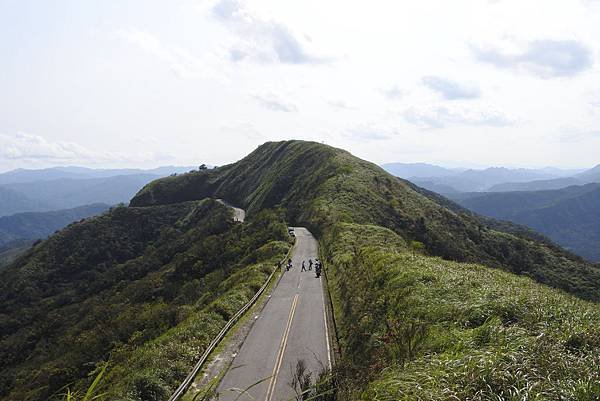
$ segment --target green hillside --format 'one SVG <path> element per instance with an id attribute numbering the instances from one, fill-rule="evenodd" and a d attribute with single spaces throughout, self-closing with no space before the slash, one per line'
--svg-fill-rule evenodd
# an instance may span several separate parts
<path id="1" fill-rule="evenodd" d="M 600 261 L 600 184 L 590 184 L 582 186 L 573 186 L 559 190 L 494 193 L 466 194 L 456 201 L 463 206 L 481 214 L 526 225 L 544 234 L 566 248 L 592 261 Z"/>
<path id="2" fill-rule="evenodd" d="M 231 313 L 251 295 L 287 248 L 285 224 L 306 226 L 319 238 L 334 303 L 341 353 L 336 375 L 339 400 L 439 400 L 568 399 L 593 400 L 600 397 L 598 366 L 600 327 L 599 315 L 600 269 L 525 228 L 480 217 L 439 196 L 385 173 L 381 168 L 338 149 L 312 142 L 289 141 L 266 144 L 235 164 L 158 180 L 144 187 L 127 206 L 70 227 L 44 241 L 0 274 L 0 399 L 42 399 L 72 381 L 77 389 L 90 383 L 84 376 L 109 362 L 102 389 L 108 391 L 107 399 L 163 400 L 185 374 L 191 362 Z M 221 198 L 247 210 L 248 222 L 234 225 L 227 209 L 208 198 Z"/>
<path id="3" fill-rule="evenodd" d="M 417 191 L 410 183 L 393 177 L 374 164 L 356 158 L 344 151 L 312 142 L 289 141 L 265 144 L 237 163 L 212 170 L 207 170 L 158 180 L 146 186 L 130 203 L 135 206 L 166 204 L 213 196 L 227 199 L 246 208 L 250 212 L 277 206 L 284 207 L 289 221 L 294 224 L 307 224 L 318 236 L 329 226 L 338 222 L 378 225 L 392 230 L 408 240 L 416 240 L 424 243 L 429 253 L 451 260 L 480 263 L 531 276 L 537 281 L 572 292 L 587 299 L 600 300 L 600 269 L 550 243 L 543 243 L 525 235 L 500 231 L 500 225 L 491 226 L 488 222 L 469 213 L 459 213 Z"/>
<path id="4" fill-rule="evenodd" d="M 290 222 L 306 225 L 319 236 L 330 280 L 341 350 L 337 373 L 339 400 L 442 400 L 565 399 L 596 400 L 600 395 L 598 367 L 600 350 L 600 312 L 598 305 L 535 282 L 541 282 L 594 301 L 600 300 L 600 270 L 523 227 L 479 217 L 449 201 L 389 175 L 376 166 L 337 149 L 314 143 L 292 141 L 265 144 L 240 162 L 214 170 L 156 181 L 143 189 L 131 203 L 139 206 L 176 202 L 212 195 L 231 199 L 253 211 L 275 206 L 283 207 Z"/>
<path id="5" fill-rule="evenodd" d="M 600 393 L 600 310 L 598 305 L 538 284 L 530 279 L 477 264 L 457 263 L 425 255 L 415 250 L 394 232 L 380 227 L 350 224 L 342 224 L 323 240 L 327 245 L 328 275 L 335 306 L 342 356 L 338 368 L 339 400 L 440 400 L 598 400 Z"/>
<path id="6" fill-rule="evenodd" d="M 37 245 L 0 274 L 0 400 L 44 400 L 65 391 L 64 386 L 70 384 L 76 389 L 88 385 L 87 374 L 109 362 L 105 388 L 115 400 L 126 396 L 131 400 L 164 399 L 180 382 L 197 356 L 226 322 L 256 291 L 288 248 L 286 226 L 277 214 L 265 210 L 243 225 L 235 224 L 228 209 L 214 200 L 144 208 L 117 207 L 106 214 L 71 226 Z"/>

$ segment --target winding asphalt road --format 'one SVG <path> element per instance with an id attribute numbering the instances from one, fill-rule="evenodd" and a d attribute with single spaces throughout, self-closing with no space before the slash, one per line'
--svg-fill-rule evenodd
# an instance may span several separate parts
<path id="1" fill-rule="evenodd" d="M 308 268 L 308 258 L 315 260 L 318 256 L 317 242 L 309 231 L 304 228 L 294 228 L 297 240 L 292 253 L 293 268 L 285 272 L 264 308 L 260 313 L 242 346 L 220 384 L 217 390 L 220 394 L 220 401 L 246 400 L 269 401 L 291 400 L 296 394 L 290 383 L 298 360 L 304 360 L 314 379 L 322 369 L 330 367 L 330 356 L 325 314 L 325 306 L 322 281 L 316 278 L 314 270 L 301 272 L 301 264 L 304 259 Z"/>
<path id="2" fill-rule="evenodd" d="M 233 213 L 233 220 L 237 222 L 244 222 L 245 218 L 245 210 L 235 207 L 221 199 L 216 199 L 218 202 L 232 209 Z"/>

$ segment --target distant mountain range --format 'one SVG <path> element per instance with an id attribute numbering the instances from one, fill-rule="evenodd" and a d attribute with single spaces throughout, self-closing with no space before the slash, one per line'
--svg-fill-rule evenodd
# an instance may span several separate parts
<path id="1" fill-rule="evenodd" d="M 573 252 L 593 261 L 600 261 L 600 165 L 588 170 L 563 170 L 554 168 L 528 169 L 490 168 L 480 170 L 470 169 L 466 170 L 452 169 L 421 163 L 408 164 L 392 163 L 381 166 L 394 175 L 407 179 L 420 187 L 444 195 L 468 209 L 486 216 L 525 225 L 545 235 L 557 243 Z"/>
<path id="2" fill-rule="evenodd" d="M 497 192 L 552 189 L 558 189 L 574 185 L 581 185 L 594 182 L 600 182 L 600 165 L 588 170 L 579 170 L 550 168 L 536 169 L 526 169 L 522 168 L 512 169 L 501 167 L 493 167 L 479 170 L 475 169 L 451 169 L 423 163 L 389 163 L 381 166 L 392 174 L 413 182 L 422 187 L 438 193 L 447 194 L 454 194 L 460 192 Z"/>
<path id="3" fill-rule="evenodd" d="M 465 170 L 466 169 L 450 169 L 426 163 L 389 163 L 381 165 L 387 172 L 398 177 L 408 179 L 408 178 L 437 177 L 445 177 L 455 175 Z"/>
<path id="4" fill-rule="evenodd" d="M 78 179 L 101 178 L 129 175 L 143 175 L 166 176 L 174 173 L 181 174 L 199 168 L 196 166 L 192 167 L 188 166 L 179 167 L 175 166 L 164 166 L 152 169 L 145 170 L 141 169 L 94 169 L 82 167 L 69 166 L 67 167 L 55 167 L 43 169 L 17 169 L 0 174 L 0 185 L 4 184 L 23 183 L 42 181 L 50 181 L 58 179 Z"/>
<path id="5" fill-rule="evenodd" d="M 8 249 L 12 247 L 11 244 L 18 246 L 29 240 L 43 239 L 56 231 L 61 229 L 73 222 L 92 216 L 100 214 L 109 209 L 109 205 L 99 203 L 65 210 L 45 212 L 34 212 L 22 213 L 9 216 L 0 217 L 0 249 Z"/>
<path id="6" fill-rule="evenodd" d="M 446 195 L 464 207 L 481 214 L 498 219 L 506 220 L 525 225 L 547 236 L 564 247 L 590 260 L 600 262 L 600 183 L 577 186 L 572 186 L 556 190 L 484 193 L 473 193 L 451 194 Z"/>
<path id="7" fill-rule="evenodd" d="M 598 166 L 575 175 L 568 177 L 564 177 L 520 183 L 516 182 L 509 182 L 495 185 L 489 188 L 490 192 L 524 191 L 534 191 L 560 189 L 575 185 L 582 185 L 600 182 L 600 164 Z"/>
<path id="8" fill-rule="evenodd" d="M 178 167 L 169 166 L 148 170 L 127 169 L 99 170 L 77 167 L 61 167 L 38 170 L 30 170 L 20 169 L 0 174 L 0 216 L 6 216 L 18 213 L 31 212 L 41 212 L 66 209 L 97 203 L 114 204 L 126 202 L 145 185 L 155 179 L 196 169 L 191 167 Z"/>

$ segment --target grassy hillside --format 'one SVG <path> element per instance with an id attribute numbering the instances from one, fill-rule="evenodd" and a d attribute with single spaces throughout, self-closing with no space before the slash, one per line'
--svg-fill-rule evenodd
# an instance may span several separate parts
<path id="1" fill-rule="evenodd" d="M 452 262 L 415 252 L 395 232 L 379 227 L 343 223 L 323 239 L 327 251 L 328 275 L 336 309 L 342 357 L 338 370 L 339 400 L 379 400 L 598 400 L 600 395 L 600 309 L 597 305 L 540 285 L 529 279 L 479 265 Z"/>
<path id="2" fill-rule="evenodd" d="M 103 204 L 93 204 L 76 208 L 49 212 L 32 212 L 0 217 L 0 247 L 19 240 L 32 240 L 45 238 L 54 232 L 73 222 L 108 211 L 109 205 Z"/>
<path id="3" fill-rule="evenodd" d="M 206 201 L 142 208 L 117 207 L 106 214 L 71 226 L 37 245 L 0 273 L 0 399 L 11 400 L 21 399 L 44 400 L 56 393 L 58 397 L 69 383 L 76 389 L 89 385 L 87 374 L 109 362 L 104 389 L 115 399 L 146 400 L 163 400 L 185 375 L 190 365 L 232 314 L 252 296 L 288 248 L 286 226 L 276 213 L 264 210 L 242 225 L 233 222 L 230 210 L 215 201 Z"/>
<path id="4" fill-rule="evenodd" d="M 144 188 L 131 203 L 139 206 L 182 201 L 212 194 L 234 200 L 252 211 L 275 206 L 283 207 L 290 222 L 307 225 L 318 235 L 328 271 L 340 337 L 341 357 L 337 374 L 339 400 L 446 400 L 567 399 L 594 400 L 600 397 L 598 369 L 600 350 L 600 312 L 597 305 L 536 282 L 542 282 L 594 301 L 600 300 L 600 270 L 525 228 L 480 217 L 439 196 L 392 177 L 373 164 L 358 159 L 343 151 L 314 143 L 293 141 L 266 144 L 238 163 L 213 170 L 157 181 Z"/>
<path id="5" fill-rule="evenodd" d="M 574 186 L 558 190 L 548 191 L 471 194 L 457 200 L 461 205 L 481 214 L 526 225 L 542 233 L 563 246 L 582 256 L 594 261 L 600 261 L 600 184 L 590 184 L 583 186 Z"/>
<path id="6" fill-rule="evenodd" d="M 419 192 L 409 183 L 393 177 L 374 164 L 359 159 L 344 151 L 316 143 L 299 141 L 266 143 L 237 163 L 216 169 L 197 172 L 158 180 L 146 186 L 130 203 L 136 206 L 166 204 L 213 196 L 225 198 L 243 206 L 251 213 L 260 209 L 278 206 L 285 208 L 288 220 L 293 223 L 307 224 L 318 236 L 333 223 L 342 222 L 378 225 L 392 230 L 408 241 L 415 240 L 425 243 L 428 253 L 451 260 L 480 263 L 530 276 L 536 280 L 574 293 L 582 297 L 600 300 L 600 269 L 550 243 L 541 242 L 530 236 L 523 235 L 513 230 L 502 231 L 502 225 L 492 225 L 472 214 L 453 210 Z"/>

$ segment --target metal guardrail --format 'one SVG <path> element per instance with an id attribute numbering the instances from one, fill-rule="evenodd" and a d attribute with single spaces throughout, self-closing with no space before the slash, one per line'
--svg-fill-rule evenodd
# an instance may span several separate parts
<path id="1" fill-rule="evenodd" d="M 279 269 L 275 268 L 263 285 L 247 303 L 233 316 L 215 337 L 208 346 L 198 361 L 197 361 L 192 370 L 177 389 L 167 401 L 177 401 L 184 395 L 191 384 L 210 355 L 230 329 L 237 321 L 256 301 L 268 286 L 275 274 Z M 281 264 L 283 267 L 289 256 L 295 246 L 295 241 L 288 251 Z"/>

